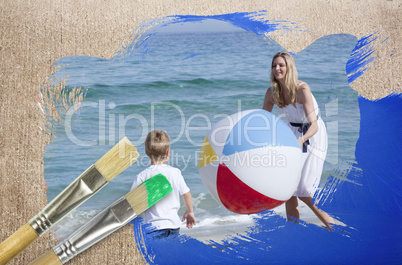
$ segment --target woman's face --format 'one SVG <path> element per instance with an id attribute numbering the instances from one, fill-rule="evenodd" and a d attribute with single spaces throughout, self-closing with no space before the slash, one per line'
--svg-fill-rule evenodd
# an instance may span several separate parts
<path id="1" fill-rule="evenodd" d="M 272 66 L 272 71 L 274 75 L 276 80 L 281 81 L 279 80 L 284 80 L 286 75 L 287 70 L 286 67 L 286 62 L 284 58 L 280 56 L 276 58 L 275 59 Z"/>

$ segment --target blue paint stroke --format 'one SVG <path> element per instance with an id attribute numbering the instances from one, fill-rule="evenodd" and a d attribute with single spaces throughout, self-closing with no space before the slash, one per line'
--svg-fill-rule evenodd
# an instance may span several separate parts
<path id="1" fill-rule="evenodd" d="M 295 23 L 288 21 L 276 21 L 263 19 L 263 16 L 268 13 L 265 11 L 261 11 L 257 12 L 242 12 L 227 14 L 206 16 L 184 15 L 168 16 L 175 19 L 170 22 L 171 24 L 187 22 L 200 22 L 209 19 L 215 19 L 215 20 L 227 22 L 242 29 L 256 33 L 258 35 L 263 35 L 266 33 L 281 29 L 290 30 L 294 30 L 298 28 Z M 295 27 L 290 27 L 285 24 L 290 24 Z"/>
<path id="2" fill-rule="evenodd" d="M 196 56 L 201 55 L 200 53 L 196 53 L 191 55 L 190 55 L 184 58 L 183 60 L 186 60 L 192 58 Z"/>
<path id="3" fill-rule="evenodd" d="M 346 71 L 348 76 L 348 82 L 351 83 L 361 76 L 369 67 L 367 66 L 374 61 L 378 57 L 371 57 L 374 52 L 374 47 L 373 43 L 379 38 L 375 34 L 371 34 L 371 35 L 363 37 L 359 39 L 357 44 L 351 53 L 351 57 L 347 63 L 346 67 Z"/>

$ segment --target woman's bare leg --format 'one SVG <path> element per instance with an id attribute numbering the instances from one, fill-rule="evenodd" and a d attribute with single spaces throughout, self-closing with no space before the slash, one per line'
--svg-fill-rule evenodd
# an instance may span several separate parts
<path id="1" fill-rule="evenodd" d="M 334 222 L 333 218 L 331 217 L 325 212 L 317 208 L 312 202 L 312 197 L 299 197 L 299 199 L 305 203 L 315 214 L 325 225 L 331 232 L 332 230 L 330 224 L 333 224 Z"/>
<path id="2" fill-rule="evenodd" d="M 285 203 L 287 218 L 288 221 L 293 221 L 297 224 L 300 216 L 299 213 L 298 202 L 297 197 L 293 196 Z"/>

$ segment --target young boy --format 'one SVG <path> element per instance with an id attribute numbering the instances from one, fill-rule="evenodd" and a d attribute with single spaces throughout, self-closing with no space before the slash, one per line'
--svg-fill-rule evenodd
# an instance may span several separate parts
<path id="1" fill-rule="evenodd" d="M 157 130 L 153 130 L 147 136 L 145 142 L 145 151 L 151 162 L 151 166 L 139 173 L 134 181 L 131 189 L 133 189 L 146 180 L 157 174 L 163 174 L 169 181 L 173 189 L 169 194 L 147 210 L 144 214 L 144 221 L 150 224 L 157 229 L 149 234 L 154 238 L 162 238 L 179 233 L 180 226 L 182 221 L 187 220 L 187 228 L 192 228 L 196 223 L 193 209 L 191 193 L 185 182 L 180 170 L 166 164 L 169 159 L 170 149 L 170 141 L 169 137 L 165 131 Z M 178 211 L 180 207 L 180 194 L 187 209 L 181 221 L 178 215 Z"/>

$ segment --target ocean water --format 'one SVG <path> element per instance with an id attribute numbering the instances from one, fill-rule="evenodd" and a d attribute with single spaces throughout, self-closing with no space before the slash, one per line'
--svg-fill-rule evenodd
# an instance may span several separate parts
<path id="1" fill-rule="evenodd" d="M 167 130 L 172 142 L 169 164 L 180 169 L 192 193 L 197 225 L 191 232 L 182 228 L 182 232 L 193 236 L 213 234 L 218 230 L 224 234 L 228 227 L 243 227 L 233 229 L 238 232 L 245 227 L 253 225 L 253 216 L 236 214 L 227 210 L 213 199 L 204 186 L 198 174 L 198 153 L 208 129 L 223 117 L 244 110 L 261 108 L 266 90 L 269 86 L 270 63 L 273 55 L 284 48 L 274 41 L 241 29 L 220 26 L 203 28 L 199 22 L 196 30 L 180 30 L 180 26 L 155 28 L 144 34 L 128 52 L 106 59 L 84 56 L 73 56 L 60 59 L 55 64 L 63 67 L 54 77 L 66 80 L 66 94 L 75 87 L 85 88 L 83 101 L 75 106 L 69 106 L 67 114 L 62 114 L 63 120 L 52 124 L 54 139 L 47 147 L 44 155 L 45 167 L 45 177 L 48 187 L 48 201 L 52 199 L 89 166 L 95 162 L 126 135 L 138 149 L 141 156 L 136 162 L 54 228 L 54 232 L 62 239 L 103 208 L 128 192 L 135 176 L 150 164 L 144 150 L 144 141 L 148 132 L 153 129 Z M 345 67 L 357 40 L 353 35 L 331 35 L 319 39 L 304 50 L 294 55 L 300 79 L 309 84 L 320 108 L 320 115 L 327 127 L 329 143 L 327 159 L 324 166 L 320 187 L 324 185 L 330 176 L 343 179 L 355 162 L 355 148 L 359 133 L 359 117 L 358 94 L 349 85 Z M 301 205 L 302 217 L 316 223 L 315 216 Z M 283 215 L 283 207 L 271 213 Z M 184 206 L 178 213 L 184 214 Z M 275 106 L 273 113 L 278 114 Z"/>

